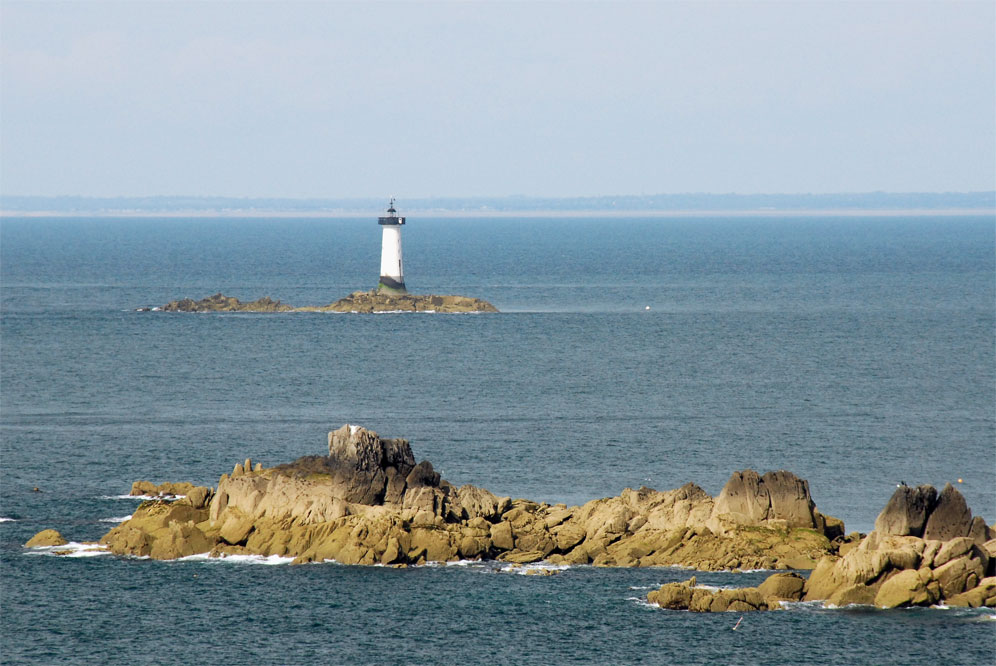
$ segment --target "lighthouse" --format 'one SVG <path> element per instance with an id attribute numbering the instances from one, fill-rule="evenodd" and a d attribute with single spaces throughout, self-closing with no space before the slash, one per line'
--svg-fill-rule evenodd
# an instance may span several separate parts
<path id="1" fill-rule="evenodd" d="M 380 275 L 378 291 L 389 293 L 406 293 L 404 280 L 401 241 L 401 228 L 405 223 L 405 217 L 398 217 L 394 205 L 394 199 L 392 196 L 386 216 L 379 217 L 379 225 L 383 226 Z"/>

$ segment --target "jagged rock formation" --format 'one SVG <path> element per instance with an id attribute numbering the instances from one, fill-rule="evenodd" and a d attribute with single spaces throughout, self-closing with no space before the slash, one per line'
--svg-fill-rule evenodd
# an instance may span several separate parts
<path id="1" fill-rule="evenodd" d="M 716 501 L 695 484 L 664 492 L 643 488 L 572 507 L 498 497 L 486 490 L 468 485 L 457 487 L 441 478 L 428 461 L 416 463 L 407 440 L 385 439 L 361 427 L 346 425 L 328 434 L 328 456 L 309 456 L 268 469 L 247 459 L 221 478 L 216 490 L 192 488 L 178 502 L 146 502 L 126 521 L 106 534 L 102 542 L 116 553 L 167 558 L 208 551 L 218 555 L 237 553 L 292 556 L 298 562 L 332 560 L 354 564 L 405 564 L 466 558 L 491 558 L 517 563 L 538 561 L 615 566 L 683 565 L 707 570 L 749 568 L 812 568 L 823 555 L 838 548 L 843 524 L 816 511 L 806 483 L 785 471 L 759 476 L 751 470 L 735 473 Z M 758 509 L 752 514 L 739 512 L 740 501 Z M 136 488 L 144 494 L 154 490 L 143 485 Z"/>
<path id="2" fill-rule="evenodd" d="M 948 483 L 939 495 L 932 486 L 899 487 L 876 520 L 876 529 L 855 547 L 846 551 L 841 548 L 841 557 L 829 556 L 821 560 L 807 582 L 805 599 L 810 600 L 826 600 L 829 605 L 872 604 L 882 607 L 919 606 L 943 602 L 948 605 L 975 606 L 996 604 L 996 532 L 979 517 L 973 518 L 960 492 Z"/>
<path id="3" fill-rule="evenodd" d="M 385 439 L 362 427 L 346 425 L 328 434 L 328 456 L 309 456 L 267 469 L 248 458 L 220 477 L 217 489 L 180 484 L 134 483 L 133 494 L 185 496 L 176 501 L 158 499 L 142 502 L 131 518 L 105 534 L 100 543 L 116 554 L 172 559 L 197 553 L 292 556 L 297 563 L 331 560 L 346 564 L 408 565 L 434 561 L 491 558 L 513 563 L 546 562 L 603 566 L 683 565 L 700 569 L 814 569 L 804 587 L 796 576 L 773 576 L 756 589 L 714 591 L 689 582 L 668 584 L 648 596 L 653 603 L 692 610 L 761 610 L 774 607 L 773 599 L 819 600 L 838 606 L 856 603 L 890 607 L 942 603 L 965 606 L 996 605 L 996 531 L 970 512 L 962 495 L 949 484 L 939 494 L 930 486 L 898 488 L 877 519 L 872 534 L 843 536 L 843 523 L 816 510 L 807 482 L 788 472 L 736 471 L 715 500 L 693 483 L 665 492 L 644 488 L 570 507 L 501 497 L 471 485 L 456 486 L 441 478 L 428 461 L 416 463 L 407 439 Z M 44 530 L 25 545 L 60 545 L 66 542 L 55 530 Z"/>
<path id="4" fill-rule="evenodd" d="M 805 581 L 803 577 L 793 573 L 772 574 L 760 586 L 752 588 L 721 589 L 699 586 L 694 576 L 687 581 L 665 584 L 659 589 L 648 593 L 648 602 L 673 610 L 689 610 L 695 612 L 711 612 L 768 610 L 781 608 L 781 601 L 799 601 L 802 597 Z"/>
<path id="5" fill-rule="evenodd" d="M 233 297 L 227 297 L 220 293 L 195 301 L 188 298 L 171 302 L 162 307 L 162 311 L 199 312 L 325 312 L 364 313 L 401 311 L 408 312 L 433 312 L 448 313 L 471 312 L 499 312 L 493 305 L 481 299 L 450 295 L 437 295 L 393 294 L 375 290 L 370 292 L 359 291 L 326 306 L 294 307 L 266 297 L 245 304 Z"/>

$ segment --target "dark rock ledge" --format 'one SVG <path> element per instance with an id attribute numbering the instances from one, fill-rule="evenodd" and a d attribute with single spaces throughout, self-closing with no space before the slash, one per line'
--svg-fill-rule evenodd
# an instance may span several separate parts
<path id="1" fill-rule="evenodd" d="M 195 312 L 254 312 L 261 313 L 284 312 L 352 312 L 363 313 L 400 311 L 405 312 L 434 312 L 447 313 L 470 312 L 499 312 L 492 304 L 480 299 L 461 296 L 441 295 L 389 294 L 374 290 L 367 292 L 359 291 L 326 306 L 315 306 L 295 307 L 266 297 L 250 302 L 242 303 L 237 298 L 224 296 L 220 293 L 195 301 L 189 298 L 171 302 L 162 307 L 162 311 Z"/>

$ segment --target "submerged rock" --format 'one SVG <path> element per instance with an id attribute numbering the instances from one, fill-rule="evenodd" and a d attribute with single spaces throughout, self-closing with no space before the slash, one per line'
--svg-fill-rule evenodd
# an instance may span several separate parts
<path id="1" fill-rule="evenodd" d="M 452 295 L 420 295 L 404 293 L 395 294 L 374 290 L 369 292 L 357 291 L 331 304 L 323 306 L 294 307 L 266 297 L 246 303 L 219 293 L 197 301 L 189 298 L 171 302 L 162 307 L 162 311 L 179 312 L 254 312 L 261 313 L 284 312 L 325 312 L 364 313 L 401 311 L 406 312 L 432 312 L 449 313 L 472 312 L 499 312 L 493 305 L 481 299 Z"/>

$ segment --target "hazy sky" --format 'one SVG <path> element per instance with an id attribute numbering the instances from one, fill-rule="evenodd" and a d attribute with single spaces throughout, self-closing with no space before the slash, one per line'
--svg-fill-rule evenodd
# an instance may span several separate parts
<path id="1" fill-rule="evenodd" d="M 966 191 L 996 189 L 996 5 L 992 2 L 792 2 L 516 3 L 444 2 L 237 2 L 3 2 L 0 6 L 0 193 L 12 195 L 211 195 L 265 197 L 465 196 L 522 194 L 544 196 L 700 192 Z"/>

